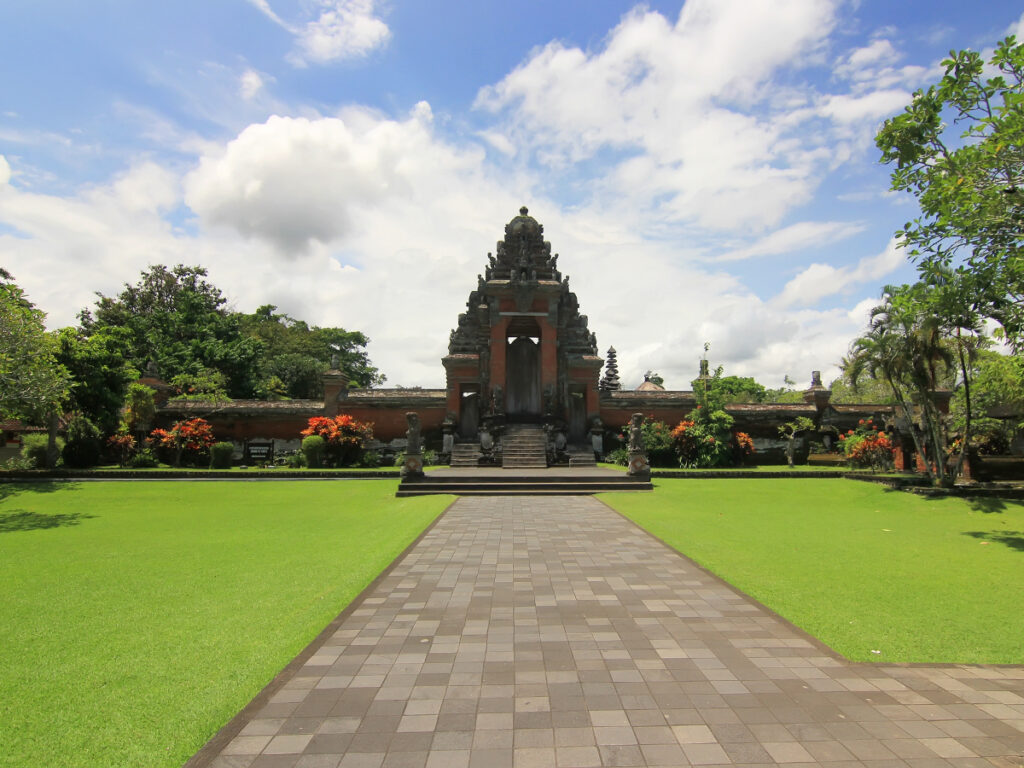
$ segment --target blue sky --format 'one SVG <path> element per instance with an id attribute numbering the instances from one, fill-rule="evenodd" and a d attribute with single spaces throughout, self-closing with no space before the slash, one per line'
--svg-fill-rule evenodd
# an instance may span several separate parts
<path id="1" fill-rule="evenodd" d="M 941 60 L 951 48 L 989 49 L 1006 34 L 1024 31 L 1020 2 L 781 0 L 694 0 L 642 4 L 574 0 L 541 3 L 339 0 L 192 0 L 156 4 L 103 0 L 87 3 L 38 1 L 0 4 L 0 261 L 48 314 L 51 327 L 69 324 L 99 291 L 109 295 L 153 263 L 200 263 L 240 311 L 268 302 L 311 322 L 362 330 L 371 337 L 370 355 L 393 384 L 439 386 L 449 330 L 508 221 L 524 203 L 542 224 L 603 349 L 615 345 L 625 383 L 635 385 L 647 368 L 662 372 L 670 388 L 687 388 L 706 340 L 713 364 L 777 387 L 787 374 L 803 385 L 814 368 L 829 378 L 884 284 L 912 280 L 913 271 L 891 237 L 916 212 L 912 200 L 891 194 L 872 139 L 882 119 L 903 109 L 914 89 L 938 80 Z"/>

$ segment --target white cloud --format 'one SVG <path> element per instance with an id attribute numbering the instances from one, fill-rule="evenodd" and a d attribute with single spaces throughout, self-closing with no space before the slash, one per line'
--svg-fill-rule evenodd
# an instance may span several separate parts
<path id="1" fill-rule="evenodd" d="M 1018 44 L 1024 42 L 1024 12 L 1017 21 L 1010 25 L 1009 29 L 1007 31 L 1007 35 L 1012 34 L 1016 36 Z"/>
<path id="2" fill-rule="evenodd" d="M 264 85 L 263 77 L 256 71 L 248 68 L 242 75 L 239 80 L 239 91 L 242 98 L 246 100 L 251 100 L 263 89 Z"/>
<path id="3" fill-rule="evenodd" d="M 820 114 L 842 124 L 866 121 L 876 121 L 899 112 L 911 102 L 911 93 L 903 90 L 877 90 L 858 96 L 845 94 L 831 95 L 825 98 L 819 109 Z"/>
<path id="4" fill-rule="evenodd" d="M 7 185 L 11 177 L 11 167 L 4 156 L 0 154 L 0 187 Z"/>
<path id="5" fill-rule="evenodd" d="M 721 262 L 746 259 L 758 256 L 786 254 L 834 243 L 865 230 L 865 225 L 861 223 L 841 222 L 799 222 L 773 232 L 750 245 L 713 256 L 714 260 Z"/>
<path id="6" fill-rule="evenodd" d="M 846 267 L 838 267 L 814 262 L 786 284 L 773 303 L 781 307 L 798 305 L 814 307 L 822 298 L 849 290 L 851 286 L 879 280 L 907 262 L 906 252 L 898 247 L 898 240 L 893 238 L 882 252 L 873 256 L 862 258 L 857 264 Z"/>
<path id="7" fill-rule="evenodd" d="M 504 121 L 502 133 L 528 155 L 549 166 L 563 167 L 610 152 L 625 154 L 601 184 L 594 184 L 595 195 L 618 200 L 626 196 L 654 219 L 690 222 L 712 230 L 744 225 L 759 229 L 775 225 L 788 210 L 810 198 L 827 157 L 819 151 L 828 143 L 806 121 L 792 122 L 793 100 L 807 102 L 807 97 L 773 82 L 785 69 L 802 67 L 817 57 L 836 21 L 837 3 L 830 0 L 689 0 L 674 25 L 659 13 L 638 9 L 626 15 L 598 51 L 590 52 L 553 42 L 540 49 L 498 83 L 479 90 L 476 105 Z"/>
<path id="8" fill-rule="evenodd" d="M 362 57 L 386 43 L 390 36 L 390 29 L 381 19 L 374 15 L 374 0 L 321 0 L 321 14 L 316 20 L 308 22 L 298 33 L 297 41 L 301 50 L 296 60 L 303 63 L 311 62 L 321 64 L 339 60 Z"/>
<path id="9" fill-rule="evenodd" d="M 271 20 L 294 36 L 298 49 L 288 57 L 297 66 L 305 66 L 310 63 L 325 64 L 337 61 L 362 57 L 385 44 L 390 39 L 390 28 L 375 12 L 376 0 L 314 0 L 312 6 L 318 14 L 316 18 L 302 23 L 289 23 L 274 11 L 267 0 L 248 0 L 260 11 Z"/>

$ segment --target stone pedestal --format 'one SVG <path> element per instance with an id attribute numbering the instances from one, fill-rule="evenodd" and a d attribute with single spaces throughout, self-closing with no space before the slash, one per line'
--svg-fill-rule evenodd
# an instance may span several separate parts
<path id="1" fill-rule="evenodd" d="M 421 453 L 406 453 L 405 460 L 400 471 L 400 475 L 402 479 L 417 479 L 423 477 L 424 473 L 423 468 L 423 458 Z"/>
<path id="2" fill-rule="evenodd" d="M 631 477 L 638 480 L 649 480 L 651 476 L 649 463 L 645 452 L 641 451 L 630 451 L 627 474 Z"/>

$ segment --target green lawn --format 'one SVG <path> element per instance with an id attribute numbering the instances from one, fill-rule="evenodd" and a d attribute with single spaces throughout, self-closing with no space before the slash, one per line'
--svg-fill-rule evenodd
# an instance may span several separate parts
<path id="1" fill-rule="evenodd" d="M 451 497 L 394 498 L 394 480 L 351 480 L 343 482 L 141 482 L 0 484 L 0 766 L 179 766 L 240 709 L 451 502 Z"/>
<path id="2" fill-rule="evenodd" d="M 680 551 L 815 636 L 851 660 L 897 662 L 1024 663 L 1024 502 L 994 500 L 930 499 L 861 482 L 823 479 L 737 481 L 694 478 L 687 481 L 657 480 L 654 494 L 604 494 L 604 501 Z"/>

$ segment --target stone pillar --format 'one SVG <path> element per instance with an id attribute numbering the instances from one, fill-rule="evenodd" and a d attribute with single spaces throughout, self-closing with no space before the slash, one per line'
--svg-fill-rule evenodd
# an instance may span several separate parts
<path id="1" fill-rule="evenodd" d="M 423 477 L 423 460 L 420 442 L 420 420 L 418 414 L 414 412 L 406 412 L 407 424 L 407 444 L 404 462 L 400 474 L 403 479 L 417 479 Z"/>
<path id="2" fill-rule="evenodd" d="M 631 416 L 629 451 L 628 476 L 638 480 L 650 480 L 650 468 L 643 440 L 641 428 L 644 420 L 642 413 L 636 413 Z"/>
<path id="3" fill-rule="evenodd" d="M 347 396 L 349 381 L 348 375 L 337 369 L 330 369 L 321 376 L 324 388 L 324 416 L 333 417 L 337 415 L 339 410 L 339 400 L 343 400 Z"/>
<path id="4" fill-rule="evenodd" d="M 812 371 L 812 377 L 811 386 L 803 392 L 803 398 L 806 403 L 814 406 L 820 412 L 828 405 L 831 395 L 831 391 L 827 389 L 822 385 L 820 371 Z"/>

